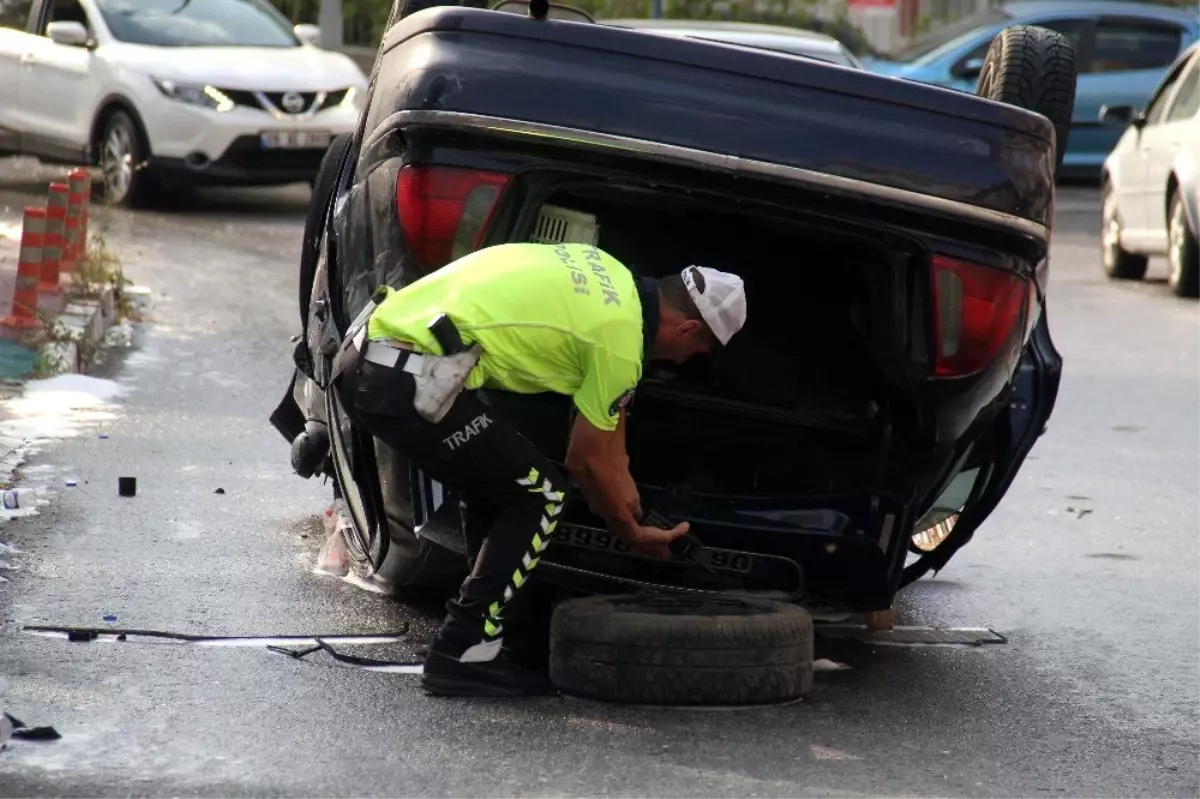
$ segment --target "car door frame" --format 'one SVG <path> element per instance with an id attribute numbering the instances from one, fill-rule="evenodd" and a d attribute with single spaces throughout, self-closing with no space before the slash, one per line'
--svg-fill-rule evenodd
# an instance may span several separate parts
<path id="1" fill-rule="evenodd" d="M 0 93 L 0 152 L 22 153 L 22 141 L 19 114 L 17 79 L 21 68 L 21 60 L 28 45 L 27 41 L 31 34 L 32 21 L 38 12 L 42 0 L 34 0 L 26 17 L 24 29 L 0 27 L 0 62 L 6 66 L 0 70 L 0 79 L 6 87 L 11 87 L 11 96 L 7 97 Z"/>
<path id="2" fill-rule="evenodd" d="M 1187 146 L 1185 126 L 1195 125 L 1195 118 L 1169 119 L 1176 105 L 1180 101 L 1182 89 L 1190 71 L 1200 81 L 1200 50 L 1196 50 L 1174 67 L 1177 77 L 1164 107 L 1162 121 L 1146 128 L 1156 128 L 1144 159 L 1144 189 L 1145 235 L 1155 245 L 1154 252 L 1166 253 L 1168 246 L 1167 216 L 1169 212 L 1166 193 L 1180 148 Z"/>
<path id="3" fill-rule="evenodd" d="M 39 124 L 36 117 L 29 117 L 22 133 L 22 148 L 24 152 L 35 154 L 47 159 L 71 163 L 87 162 L 91 150 L 90 127 L 85 120 L 90 120 L 96 92 L 88 92 L 85 88 L 77 102 L 63 101 L 60 106 L 76 116 L 60 129 L 55 125 Z M 36 0 L 30 22 L 30 44 L 27 58 L 23 60 L 18 81 L 18 99 L 21 95 L 20 83 L 32 76 L 35 69 L 60 69 L 59 61 L 83 58 L 86 64 L 94 60 L 94 47 L 76 47 L 57 44 L 41 33 L 56 0 Z M 96 13 L 83 0 L 77 0 L 89 21 L 89 29 L 94 35 Z M 84 83 L 91 83 L 90 66 L 85 66 Z"/>
<path id="4" fill-rule="evenodd" d="M 1180 84 L 1179 79 L 1188 63 L 1186 59 L 1173 65 L 1165 74 L 1139 113 L 1138 119 L 1133 123 L 1135 137 L 1128 153 L 1128 160 L 1120 164 L 1120 184 L 1117 188 L 1123 223 L 1122 238 L 1123 245 L 1136 252 L 1157 253 L 1165 251 L 1165 240 L 1157 242 L 1151 228 L 1149 214 L 1155 190 L 1150 183 L 1147 164 L 1148 151 L 1147 136 L 1155 137 L 1162 125 L 1150 121 L 1149 116 L 1154 105 L 1162 99 L 1164 116 L 1172 106 Z"/>

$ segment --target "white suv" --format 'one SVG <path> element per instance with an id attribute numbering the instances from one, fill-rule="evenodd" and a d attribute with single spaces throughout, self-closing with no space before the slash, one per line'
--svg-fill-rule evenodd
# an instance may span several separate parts
<path id="1" fill-rule="evenodd" d="M 51 162 L 99 164 L 109 201 L 130 206 L 146 200 L 163 180 L 213 184 L 273 185 L 312 180 L 332 137 L 354 129 L 367 81 L 361 70 L 347 56 L 317 48 L 313 43 L 320 32 L 310 25 L 295 28 L 264 0 L 0 0 L 0 154 L 29 154 Z"/>

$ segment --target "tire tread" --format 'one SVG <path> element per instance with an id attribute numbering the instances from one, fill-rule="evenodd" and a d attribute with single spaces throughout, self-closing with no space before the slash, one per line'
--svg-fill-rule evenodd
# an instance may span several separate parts
<path id="1" fill-rule="evenodd" d="M 752 704 L 785 701 L 801 697 L 812 685 L 813 631 L 811 616 L 801 608 L 776 602 L 764 603 L 749 614 L 729 615 L 708 612 L 658 613 L 654 606 L 640 607 L 634 596 L 577 599 L 558 605 L 552 620 L 550 655 L 551 678 L 562 691 L 591 698 L 635 704 L 672 705 Z M 657 605 L 665 600 L 654 597 Z"/>
<path id="2" fill-rule="evenodd" d="M 1004 29 L 996 36 L 988 50 L 976 87 L 976 95 L 1027 109 L 1046 116 L 1055 127 L 1056 168 L 1061 166 L 1066 151 L 1076 94 L 1077 72 L 1075 49 L 1068 39 L 1058 32 L 1030 25 L 1015 25 Z"/>

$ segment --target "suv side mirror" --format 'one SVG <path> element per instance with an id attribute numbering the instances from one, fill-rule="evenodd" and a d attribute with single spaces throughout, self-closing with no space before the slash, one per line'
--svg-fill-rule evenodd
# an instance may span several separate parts
<path id="1" fill-rule="evenodd" d="M 47 24 L 46 35 L 57 44 L 69 46 L 88 47 L 91 42 L 89 34 L 84 25 L 76 21 L 57 21 Z"/>
<path id="2" fill-rule="evenodd" d="M 982 70 L 984 63 L 984 58 L 973 57 L 959 63 L 954 66 L 951 71 L 953 77 L 965 80 L 978 78 Z"/>
<path id="3" fill-rule="evenodd" d="M 321 28 L 315 25 L 309 24 L 299 24 L 294 26 L 294 34 L 304 43 L 316 47 L 320 47 L 321 39 Z"/>
<path id="4" fill-rule="evenodd" d="M 1132 124 L 1140 129 L 1146 121 L 1144 115 L 1137 113 L 1133 106 L 1126 105 L 1112 106 L 1105 105 L 1100 108 L 1099 120 L 1102 124 L 1117 127 L 1124 127 Z"/>

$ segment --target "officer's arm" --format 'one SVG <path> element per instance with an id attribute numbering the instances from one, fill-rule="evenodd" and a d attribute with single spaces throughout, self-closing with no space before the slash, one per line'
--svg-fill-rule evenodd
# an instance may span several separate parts
<path id="1" fill-rule="evenodd" d="M 607 520 L 609 527 L 625 538 L 633 546 L 664 558 L 668 553 L 668 544 L 686 533 L 689 526 L 684 522 L 670 531 L 638 524 L 642 514 L 639 492 L 628 468 L 628 458 L 624 443 L 625 415 L 622 411 L 616 430 L 606 431 L 595 426 L 582 414 L 578 415 L 573 428 L 565 464 L 570 477 L 580 488 L 593 511 Z"/>

